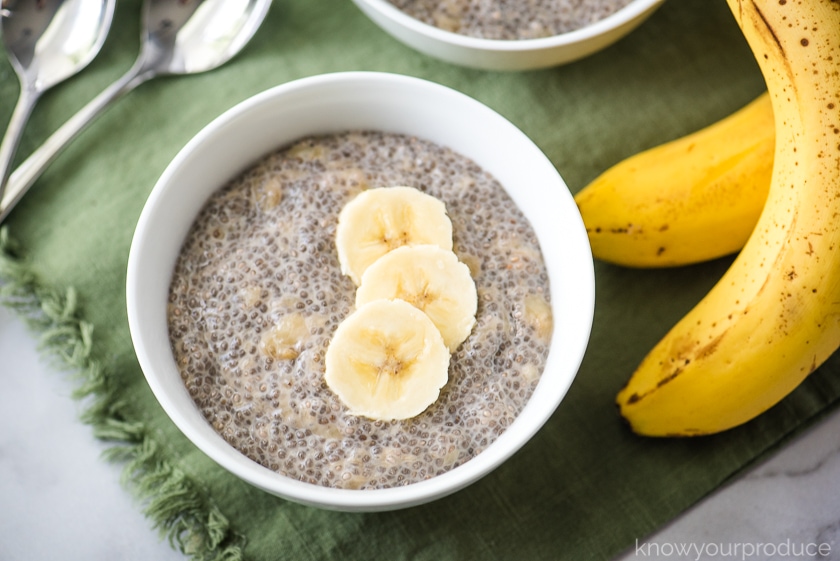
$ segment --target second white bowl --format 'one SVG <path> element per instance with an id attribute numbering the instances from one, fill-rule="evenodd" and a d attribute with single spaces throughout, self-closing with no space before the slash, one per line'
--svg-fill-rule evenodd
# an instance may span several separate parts
<path id="1" fill-rule="evenodd" d="M 611 45 L 639 26 L 662 4 L 664 0 L 634 0 L 623 8 L 601 20 L 582 28 L 551 37 L 522 40 L 495 40 L 471 37 L 447 31 L 422 22 L 403 12 L 386 0 L 353 0 L 356 5 L 373 21 L 392 36 L 407 45 L 423 53 L 448 62 L 464 66 L 490 70 L 524 70 L 550 67 L 572 62 L 593 54 Z"/>

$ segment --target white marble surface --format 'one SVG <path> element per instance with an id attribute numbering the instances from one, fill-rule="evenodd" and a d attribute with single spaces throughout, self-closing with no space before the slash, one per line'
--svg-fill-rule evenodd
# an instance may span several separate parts
<path id="1" fill-rule="evenodd" d="M 45 365 L 36 349 L 36 341 L 16 317 L 0 305 L 0 371 L 5 389 L 0 395 L 0 561 L 86 561 L 136 559 L 163 561 L 185 559 L 150 529 L 137 504 L 119 484 L 119 468 L 99 459 L 103 446 L 91 436 L 90 429 L 78 420 L 79 406 L 70 396 L 73 386 L 69 377 Z M 639 541 L 620 560 L 665 559 L 840 560 L 840 414 L 834 415 L 766 462 L 718 492 L 652 536 L 639 536 Z M 799 549 L 808 546 L 810 554 L 799 555 Z M 676 548 L 688 548 L 682 556 Z"/>
<path id="2" fill-rule="evenodd" d="M 186 559 L 150 528 L 138 505 L 119 484 L 120 468 L 99 458 L 104 446 L 92 436 L 90 428 L 79 421 L 80 406 L 71 396 L 74 387 L 70 377 L 48 366 L 36 349 L 37 343 L 18 318 L 0 305 L 0 375 L 5 389 L 0 395 L 0 561 L 43 561 L 60 559 L 64 561 L 146 560 L 165 561 Z"/>
<path id="3" fill-rule="evenodd" d="M 756 466 L 737 480 L 719 490 L 652 536 L 642 536 L 618 561 L 649 559 L 795 561 L 807 560 L 840 561 L 840 411 L 827 418 L 761 464 Z M 686 554 L 679 554 L 680 547 Z"/>

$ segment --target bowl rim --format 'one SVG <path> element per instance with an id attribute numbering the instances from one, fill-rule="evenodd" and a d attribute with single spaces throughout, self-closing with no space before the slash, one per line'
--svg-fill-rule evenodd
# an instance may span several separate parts
<path id="1" fill-rule="evenodd" d="M 464 49 L 513 53 L 556 48 L 576 44 L 608 33 L 643 15 L 666 0 L 631 0 L 628 4 L 609 15 L 583 27 L 553 36 L 529 39 L 491 39 L 469 36 L 444 30 L 421 21 L 407 14 L 386 0 L 353 0 L 359 3 L 363 3 L 405 28 L 438 41 L 460 47 Z"/>
<path id="2" fill-rule="evenodd" d="M 204 421 L 205 426 L 199 425 L 175 404 L 155 369 L 157 358 L 149 356 L 146 341 L 150 327 L 138 323 L 139 295 L 141 291 L 142 265 L 139 261 L 148 254 L 146 239 L 157 209 L 166 202 L 164 197 L 175 190 L 171 182 L 178 170 L 228 125 L 269 105 L 277 104 L 292 94 L 306 93 L 336 83 L 369 82 L 374 85 L 395 84 L 401 87 L 416 88 L 466 104 L 504 125 L 517 142 L 526 142 L 533 149 L 535 160 L 551 167 L 563 192 L 556 194 L 573 204 L 571 195 L 558 172 L 542 151 L 520 130 L 503 116 L 477 100 L 446 86 L 420 78 L 385 72 L 351 71 L 309 76 L 276 86 L 241 101 L 212 120 L 182 147 L 168 165 L 152 189 L 139 217 L 129 252 L 126 285 L 126 294 L 129 329 L 136 354 L 145 378 L 162 408 L 183 434 L 205 454 L 230 472 L 247 482 L 271 493 L 301 503 L 328 509 L 351 511 L 389 510 L 408 507 L 434 500 L 455 492 L 488 474 L 518 451 L 543 426 L 563 400 L 576 376 L 588 345 L 594 313 L 594 267 L 582 220 L 571 231 L 580 243 L 575 258 L 580 260 L 583 270 L 579 271 L 581 292 L 574 295 L 583 312 L 577 324 L 579 345 L 563 351 L 567 372 L 561 384 L 552 383 L 550 395 L 536 399 L 539 394 L 536 390 L 512 424 L 489 446 L 465 463 L 430 479 L 399 487 L 363 491 L 331 488 L 298 481 L 265 468 L 234 449 Z M 532 409 L 539 412 L 525 419 L 523 413 Z M 174 366 L 171 353 L 168 358 Z"/>

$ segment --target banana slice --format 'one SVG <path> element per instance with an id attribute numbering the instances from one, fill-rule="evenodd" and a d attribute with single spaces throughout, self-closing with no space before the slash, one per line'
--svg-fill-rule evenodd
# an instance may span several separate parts
<path id="1" fill-rule="evenodd" d="M 358 287 L 363 272 L 369 265 L 388 252 L 403 245 L 432 244 L 447 249 L 452 249 L 452 226 L 443 202 L 412 187 L 398 186 L 365 190 L 346 204 L 339 215 L 336 236 L 336 245 L 342 273 L 348 275 Z"/>
<path id="2" fill-rule="evenodd" d="M 379 299 L 402 299 L 427 314 L 440 332 L 449 351 L 453 352 L 469 335 L 476 321 L 477 301 L 476 287 L 467 265 L 459 261 L 453 252 L 434 245 L 403 246 L 391 251 L 370 265 L 363 274 L 361 283 L 356 293 L 356 308 Z"/>
<path id="3" fill-rule="evenodd" d="M 406 302 L 399 300 L 377 300 L 359 308 L 338 325 L 325 357 L 325 381 L 353 414 L 381 420 L 396 420 L 414 417 L 422 412 L 437 399 L 440 390 L 447 382 L 450 356 L 439 332 L 428 316 Z"/>

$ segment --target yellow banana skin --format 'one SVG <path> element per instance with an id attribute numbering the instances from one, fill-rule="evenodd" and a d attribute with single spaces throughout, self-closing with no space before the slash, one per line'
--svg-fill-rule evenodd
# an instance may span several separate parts
<path id="1" fill-rule="evenodd" d="M 575 197 L 585 225 L 594 256 L 604 261 L 630 267 L 669 267 L 701 262 L 733 253 L 741 249 L 754 228 L 766 200 L 772 171 L 775 135 L 773 114 L 769 96 L 765 93 L 739 111 L 699 131 L 636 154 L 614 165 L 581 190 Z"/>
<path id="2" fill-rule="evenodd" d="M 636 433 L 653 436 L 687 436 L 720 432 L 749 421 L 781 400 L 840 346 L 840 3 L 836 0 L 727 0 L 765 77 L 776 121 L 775 163 L 767 202 L 752 236 L 719 283 L 651 351 L 616 398 L 621 413 Z"/>

